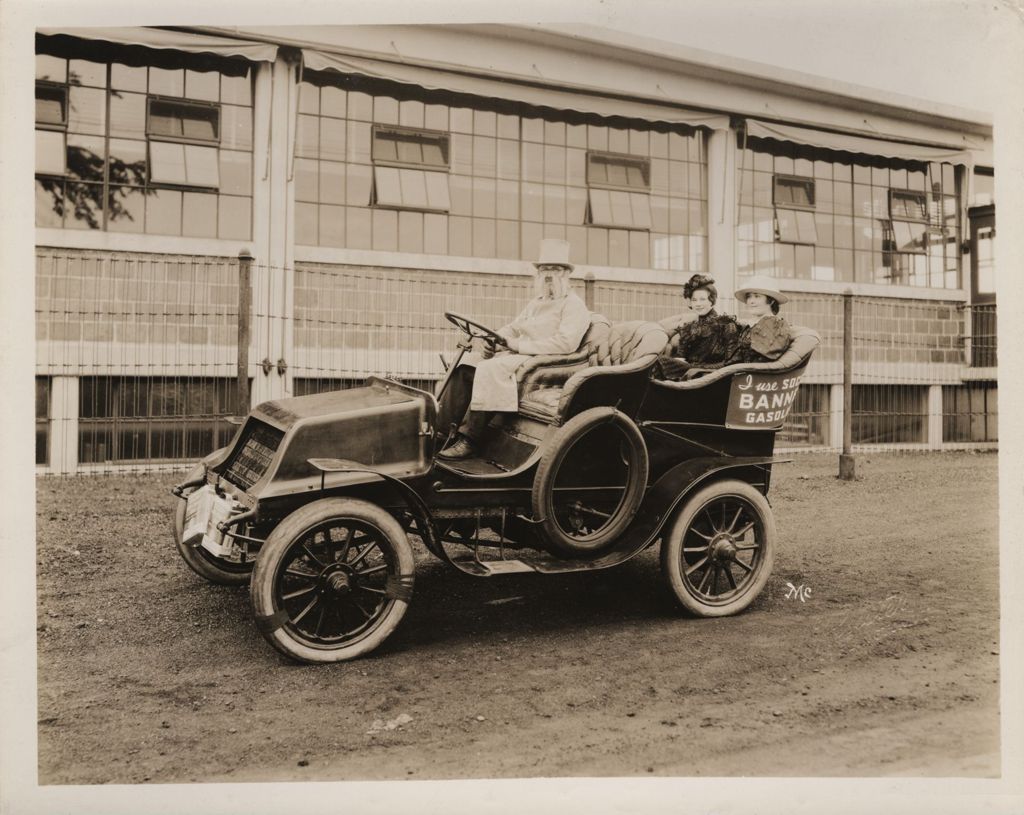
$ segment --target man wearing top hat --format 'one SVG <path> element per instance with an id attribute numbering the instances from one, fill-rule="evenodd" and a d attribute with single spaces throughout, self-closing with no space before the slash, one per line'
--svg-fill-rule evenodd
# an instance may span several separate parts
<path id="1" fill-rule="evenodd" d="M 569 242 L 557 239 L 545 239 L 541 242 L 539 259 L 534 264 L 533 297 L 516 319 L 497 331 L 506 341 L 509 349 L 492 356 L 486 349 L 480 357 L 468 358 L 465 362 L 475 367 L 470 405 L 455 440 L 439 453 L 439 457 L 451 460 L 469 458 L 475 454 L 476 448 L 492 412 L 514 412 L 518 410 L 518 384 L 516 372 L 529 356 L 544 354 L 568 354 L 576 351 L 590 325 L 590 312 L 584 302 L 570 288 L 569 277 L 574 267 L 569 261 Z"/>

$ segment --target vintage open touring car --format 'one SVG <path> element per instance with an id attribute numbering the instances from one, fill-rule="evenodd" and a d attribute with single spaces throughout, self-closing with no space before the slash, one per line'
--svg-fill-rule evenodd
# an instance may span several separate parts
<path id="1" fill-rule="evenodd" d="M 470 367 L 459 364 L 474 341 L 502 345 L 501 336 L 466 317 L 445 313 L 463 333 L 457 356 L 435 394 L 373 376 L 362 387 L 262 403 L 251 410 L 230 444 L 201 461 L 178 487 L 174 532 L 179 553 L 196 573 L 217 584 L 249 583 L 256 626 L 269 643 L 290 658 L 308 662 L 336 662 L 360 656 L 379 646 L 399 624 L 413 595 L 414 557 L 410 536 L 418 537 L 429 552 L 469 576 L 488 577 L 514 573 L 554 574 L 614 567 L 660 541 L 660 559 L 667 583 L 683 607 L 697 616 L 725 616 L 744 610 L 760 593 L 772 569 L 776 532 L 768 499 L 775 435 L 791 410 L 801 376 L 818 341 L 813 331 L 795 328 L 789 348 L 774 362 L 727 366 L 681 382 L 658 381 L 650 374 L 679 321 L 616 323 L 595 314 L 578 352 L 564 357 L 534 357 L 521 368 L 519 413 L 495 415 L 475 457 L 451 462 L 437 457 L 469 403 Z"/>

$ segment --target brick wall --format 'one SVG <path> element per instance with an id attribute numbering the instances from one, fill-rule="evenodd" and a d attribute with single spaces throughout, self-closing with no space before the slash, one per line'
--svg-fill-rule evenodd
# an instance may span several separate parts
<path id="1" fill-rule="evenodd" d="M 213 373 L 209 368 L 234 358 L 237 332 L 238 273 L 235 259 L 61 249 L 38 247 L 36 254 L 36 310 L 37 372 L 64 375 L 103 373 L 155 373 L 154 368 Z"/>

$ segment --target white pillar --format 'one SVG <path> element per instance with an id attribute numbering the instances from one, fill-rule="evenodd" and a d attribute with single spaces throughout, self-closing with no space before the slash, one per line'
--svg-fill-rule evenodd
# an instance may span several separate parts
<path id="1" fill-rule="evenodd" d="M 736 287 L 735 258 L 736 220 L 736 148 L 734 131 L 727 129 L 713 130 L 708 138 L 708 273 L 715 278 L 720 297 L 727 305 L 725 311 L 737 313 L 733 295 Z"/>
<path id="2" fill-rule="evenodd" d="M 75 474 L 78 469 L 79 411 L 79 377 L 54 376 L 51 381 L 50 404 L 49 408 L 50 422 L 49 428 L 50 434 L 50 472 L 57 474 Z"/>
<path id="3" fill-rule="evenodd" d="M 284 379 L 276 370 L 277 361 L 285 357 L 285 334 L 291 332 L 291 298 L 293 250 L 291 239 L 293 214 L 291 172 L 292 168 L 291 155 L 294 141 L 296 93 L 295 68 L 279 56 L 272 65 L 262 64 L 257 72 L 254 105 L 255 112 L 253 237 L 252 296 L 253 320 L 250 350 L 251 404 L 285 396 Z M 273 366 L 269 374 L 265 374 L 260 362 L 268 358 Z"/>
<path id="4" fill-rule="evenodd" d="M 928 390 L 927 405 L 927 446 L 931 449 L 941 449 L 943 441 L 943 397 L 941 385 L 931 385 Z"/>
<path id="5" fill-rule="evenodd" d="M 829 414 L 829 446 L 834 449 L 842 450 L 843 441 L 844 396 L 842 383 L 830 385 Z"/>

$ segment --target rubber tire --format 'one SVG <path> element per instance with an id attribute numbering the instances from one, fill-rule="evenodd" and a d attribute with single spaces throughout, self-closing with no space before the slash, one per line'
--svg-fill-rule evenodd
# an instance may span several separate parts
<path id="1" fill-rule="evenodd" d="M 274 584 L 279 566 L 294 542 L 311 528 L 331 519 L 351 518 L 376 526 L 393 550 L 400 575 L 413 575 L 415 562 L 412 547 L 404 530 L 396 519 L 384 510 L 367 501 L 349 498 L 327 498 L 310 503 L 288 515 L 273 531 L 263 546 L 250 582 L 250 597 L 255 618 L 269 617 L 279 611 L 274 599 Z M 273 647 L 289 658 L 306 663 L 332 663 L 351 660 L 374 650 L 395 630 L 407 610 L 409 600 L 393 598 L 381 621 L 362 639 L 350 644 L 330 649 L 312 647 L 294 638 L 285 626 L 261 634 Z"/>
<path id="2" fill-rule="evenodd" d="M 766 498 L 753 486 L 738 480 L 722 480 L 713 483 L 699 490 L 687 499 L 677 511 L 669 526 L 669 532 L 663 537 L 660 554 L 662 570 L 671 589 L 682 606 L 696 616 L 707 618 L 730 616 L 743 611 L 755 600 L 763 589 L 772 571 L 777 533 L 773 514 Z M 763 550 L 757 572 L 743 593 L 730 602 L 720 605 L 709 605 L 689 591 L 681 573 L 682 547 L 690 525 L 707 504 L 724 494 L 736 495 L 748 501 L 758 513 L 764 533 Z"/>
<path id="3" fill-rule="evenodd" d="M 179 554 L 192 571 L 214 584 L 233 586 L 244 585 L 249 582 L 253 569 L 254 561 L 244 565 L 235 564 L 221 559 L 201 547 L 194 547 L 183 543 L 184 522 L 187 502 L 181 498 L 176 498 L 177 504 L 175 508 L 172 521 L 173 535 Z M 193 480 L 202 476 L 205 468 L 201 463 L 188 472 L 186 480 Z"/>
<path id="4" fill-rule="evenodd" d="M 537 529 L 553 554 L 566 557 L 592 556 L 611 545 L 628 527 L 643 499 L 648 474 L 649 460 L 646 445 L 639 429 L 627 416 L 611 407 L 595 407 L 579 413 L 556 431 L 541 458 L 534 479 L 531 496 L 532 509 L 535 517 L 542 519 Z M 629 445 L 633 460 L 629 469 L 629 480 L 622 505 L 597 539 L 582 543 L 564 532 L 556 521 L 553 493 L 555 479 L 568 451 L 594 427 L 609 422 L 618 425 Z"/>

